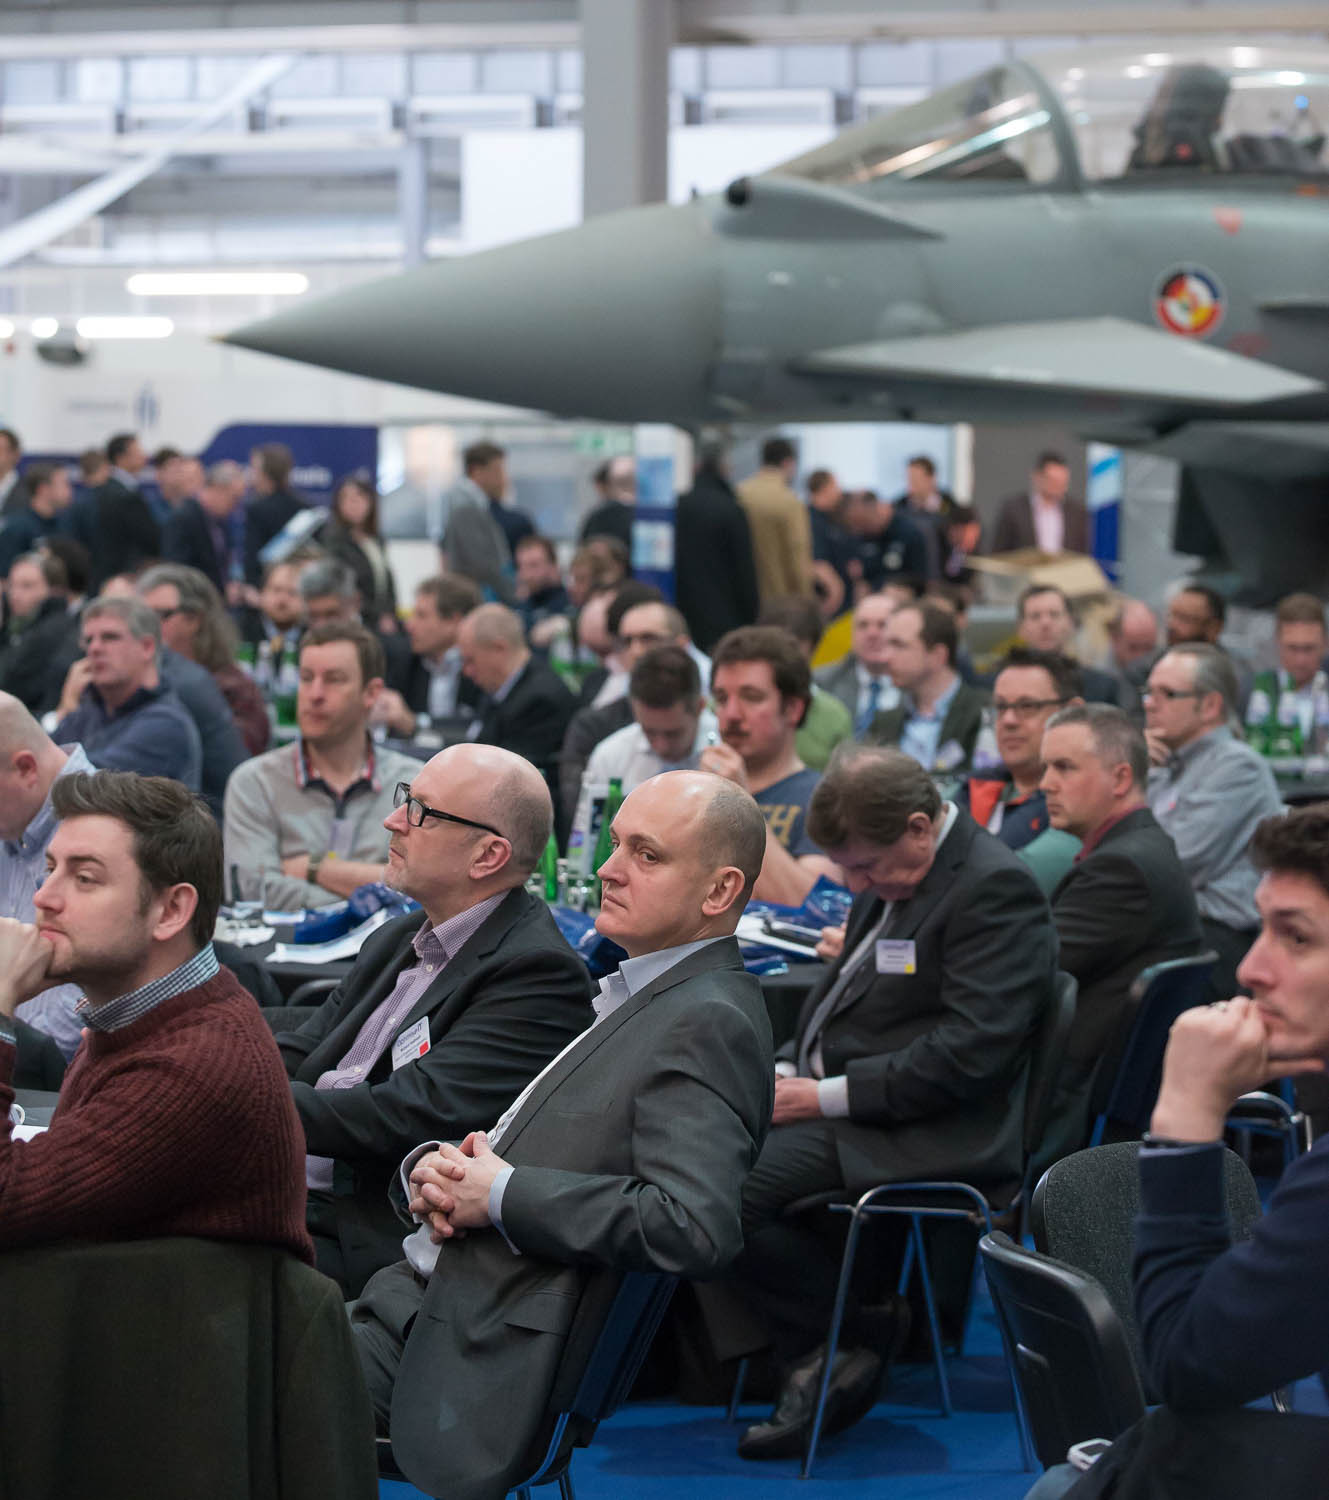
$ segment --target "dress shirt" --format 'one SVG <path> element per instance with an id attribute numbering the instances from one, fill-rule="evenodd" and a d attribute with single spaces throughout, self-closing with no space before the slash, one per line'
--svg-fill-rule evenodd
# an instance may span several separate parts
<path id="1" fill-rule="evenodd" d="M 699 716 L 697 729 L 690 753 L 681 759 L 668 762 L 651 750 L 645 733 L 635 721 L 601 740 L 592 752 L 582 779 L 583 794 L 588 786 L 606 786 L 611 779 L 620 780 L 625 795 L 650 778 L 667 771 L 681 769 L 696 769 L 702 751 L 714 735 L 718 740 L 718 723 L 710 710 L 703 710 Z M 575 822 L 569 845 L 584 843 L 588 830 Z M 590 801 L 583 796 L 578 800 L 578 813 L 584 814 L 589 811 Z"/>
<path id="2" fill-rule="evenodd" d="M 424 663 L 430 678 L 427 696 L 427 712 L 430 719 L 436 721 L 454 716 L 458 710 L 458 697 L 461 675 L 461 654 L 459 648 L 453 647 L 446 651 L 436 660 L 426 659 Z"/>
<path id="3" fill-rule="evenodd" d="M 887 674 L 873 674 L 862 662 L 855 659 L 854 670 L 858 688 L 854 717 L 854 732 L 856 737 L 864 732 L 877 712 L 884 712 L 896 707 L 900 699 L 900 691 Z"/>
<path id="4" fill-rule="evenodd" d="M 818 1103 L 821 1114 L 828 1118 L 848 1118 L 849 1104 L 847 1075 L 824 1076 L 821 1036 L 827 1021 L 837 1008 L 845 988 L 863 964 L 875 955 L 875 944 L 883 935 L 894 910 L 895 902 L 885 900 L 879 920 L 868 932 L 844 964 L 839 975 L 810 1018 L 807 1029 L 799 1045 L 799 1060 L 796 1066 L 783 1062 L 777 1065 L 777 1076 L 809 1076 L 817 1080 Z M 934 859 L 959 816 L 956 806 L 948 801 L 943 806 L 944 816 L 934 850 Z"/>
<path id="5" fill-rule="evenodd" d="M 1235 738 L 1229 728 L 1222 725 L 1179 749 L 1165 766 L 1152 770 L 1148 787 L 1148 804 L 1160 826 L 1170 835 L 1194 888 L 1200 916 L 1240 931 L 1253 931 L 1259 924 L 1254 898 L 1259 878 L 1246 850 L 1260 820 L 1284 810 L 1270 766 L 1252 748 Z"/>
<path id="6" fill-rule="evenodd" d="M 909 715 L 902 725 L 898 748 L 919 762 L 925 770 L 932 771 L 937 765 L 941 729 L 952 702 L 961 684 L 961 678 L 956 673 L 952 684 L 936 701 L 929 712 L 923 712 L 911 703 Z M 939 769 L 956 769 L 953 767 L 942 767 Z"/>
<path id="7" fill-rule="evenodd" d="M 602 708 L 625 697 L 628 691 L 630 673 L 619 665 L 611 658 L 606 664 L 608 675 L 596 693 L 589 707 Z"/>
<path id="8" fill-rule="evenodd" d="M 1046 553 L 1060 553 L 1064 547 L 1065 518 L 1062 505 L 1058 502 L 1045 502 L 1035 495 L 1030 495 L 1030 501 L 1035 537 L 1038 549 Z"/>
<path id="9" fill-rule="evenodd" d="M 31 924 L 36 916 L 32 897 L 45 878 L 45 851 L 57 825 L 49 794 L 19 838 L 0 843 L 0 915 Z M 56 985 L 17 1007 L 17 1017 L 52 1037 L 68 1060 L 81 1042 L 82 1021 L 75 1015 L 75 1004 L 82 992 L 76 985 Z M 94 768 L 79 744 L 68 746 L 68 757 L 55 779 L 78 772 L 92 773 Z"/>
<path id="10" fill-rule="evenodd" d="M 509 893 L 501 891 L 433 927 L 426 920 L 411 942 L 417 961 L 402 969 L 392 990 L 371 1013 L 336 1066 L 323 1072 L 314 1083 L 315 1090 L 346 1089 L 362 1084 L 396 1034 L 398 1028 L 447 965 Z M 306 1180 L 308 1189 L 329 1192 L 333 1189 L 334 1158 L 308 1154 L 306 1158 Z"/>
<path id="11" fill-rule="evenodd" d="M 529 656 L 498 688 L 488 699 L 488 704 L 501 704 L 510 694 L 529 663 Z M 468 739 L 475 740 L 483 730 L 483 709 L 468 730 Z"/>
<path id="12" fill-rule="evenodd" d="M 91 1029 L 105 1033 L 118 1031 L 141 1019 L 163 1002 L 209 981 L 219 973 L 220 966 L 210 940 L 194 956 L 165 975 L 101 1005 L 95 1006 L 85 998 L 77 1005 L 78 1013 Z"/>
<path id="13" fill-rule="evenodd" d="M 722 938 L 723 934 L 624 960 L 618 970 L 600 980 L 600 993 L 591 999 L 596 1021 L 574 1039 L 535 1076 L 488 1133 L 490 1147 L 496 1150 L 509 1126 L 538 1084 L 593 1032 L 602 1021 L 615 1013 L 626 1001 L 697 950 Z M 419 1275 L 429 1276 L 435 1268 L 441 1246 L 431 1242 L 427 1223 L 422 1221 L 420 1227 L 404 1239 L 403 1248 L 408 1261 Z M 501 1212 L 504 1191 L 515 1167 L 509 1166 L 500 1171 L 491 1185 L 487 1210 L 492 1224 L 500 1231 L 515 1255 L 520 1253 L 503 1228 Z M 440 1142 L 424 1142 L 403 1160 L 400 1170 L 401 1183 L 408 1202 L 411 1197 L 410 1172 L 421 1156 L 439 1148 Z"/>

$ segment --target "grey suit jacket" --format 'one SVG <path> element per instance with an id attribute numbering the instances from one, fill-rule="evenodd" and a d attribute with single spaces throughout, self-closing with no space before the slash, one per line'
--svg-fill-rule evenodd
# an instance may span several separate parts
<path id="1" fill-rule="evenodd" d="M 816 670 L 813 675 L 816 684 L 839 699 L 849 711 L 852 719 L 856 717 L 859 691 L 855 656 L 851 651 L 839 662 Z"/>
<path id="2" fill-rule="evenodd" d="M 461 1500 L 498 1500 L 533 1467 L 532 1449 L 542 1442 L 548 1399 L 569 1326 L 582 1296 L 597 1273 L 636 1269 L 703 1278 L 720 1272 L 741 1247 L 740 1195 L 771 1119 L 774 1074 L 769 1024 L 758 981 L 743 971 L 737 943 L 726 939 L 689 955 L 605 1019 L 541 1080 L 498 1144 L 499 1154 L 515 1167 L 503 1197 L 504 1228 L 521 1253 L 515 1255 L 497 1231 L 473 1232 L 444 1246 L 409 1335 L 395 1385 L 391 1417 L 392 1452 L 409 1479 L 426 1492 Z"/>

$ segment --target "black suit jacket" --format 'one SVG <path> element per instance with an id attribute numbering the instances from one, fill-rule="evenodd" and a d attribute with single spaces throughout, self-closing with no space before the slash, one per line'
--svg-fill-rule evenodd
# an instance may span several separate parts
<path id="1" fill-rule="evenodd" d="M 218 556 L 206 514 L 197 498 L 188 497 L 176 507 L 162 528 L 162 555 L 168 561 L 192 567 L 203 573 L 223 595 L 227 580 L 223 557 Z"/>
<path id="2" fill-rule="evenodd" d="M 990 701 L 990 695 L 984 690 L 972 686 L 962 680 L 943 720 L 937 742 L 938 761 L 936 766 L 927 769 L 956 773 L 968 770 L 982 725 L 983 711 Z M 863 736 L 865 744 L 898 746 L 903 727 L 913 711 L 903 699 L 896 707 L 877 713 Z M 943 763 L 947 760 L 942 753 L 952 743 L 959 745 L 964 758 L 956 764 Z"/>
<path id="3" fill-rule="evenodd" d="M 85 539 L 90 551 L 94 594 L 109 577 L 135 570 L 161 556 L 162 546 L 161 531 L 143 495 L 112 478 L 96 490 L 87 523 L 91 534 Z"/>
<path id="4" fill-rule="evenodd" d="M 516 888 L 503 900 L 404 1016 L 396 1034 L 427 1018 L 431 1047 L 424 1056 L 394 1070 L 389 1046 L 361 1083 L 349 1089 L 315 1090 L 317 1077 L 338 1064 L 371 1014 L 391 992 L 402 970 L 416 962 L 412 941 L 424 919 L 419 912 L 397 919 L 370 936 L 346 979 L 301 1029 L 277 1037 L 311 1154 L 334 1157 L 334 1206 L 338 1237 L 351 1280 L 358 1289 L 372 1272 L 400 1258 L 402 1231 L 386 1192 L 405 1154 L 425 1140 L 460 1138 L 472 1129 L 491 1126 L 537 1072 L 593 1020 L 587 969 L 558 931 L 543 902 Z"/>
<path id="5" fill-rule="evenodd" d="M 244 572 L 246 581 L 256 587 L 262 583 L 262 565 L 257 556 L 264 545 L 279 533 L 291 518 L 306 507 L 306 502 L 293 492 L 278 490 L 266 495 L 254 495 L 246 502 L 244 532 Z"/>
<path id="6" fill-rule="evenodd" d="M 575 709 L 576 701 L 566 685 L 547 664 L 532 656 L 506 698 L 500 703 L 487 698 L 481 710 L 481 728 L 475 738 L 477 742 L 499 745 L 527 758 L 541 771 L 552 790 L 556 788 L 557 761 L 564 736 Z"/>
<path id="7" fill-rule="evenodd" d="M 1067 1049 L 1068 1062 L 1083 1082 L 1103 1057 L 1103 1081 L 1108 1084 L 1133 1014 L 1128 989 L 1141 970 L 1153 963 L 1198 953 L 1203 939 L 1192 884 L 1180 862 L 1173 841 L 1144 806 L 1111 826 L 1089 853 L 1080 858 L 1052 892 L 1052 910 L 1060 941 L 1061 966 L 1079 982 L 1076 1013 Z"/>
<path id="8" fill-rule="evenodd" d="M 427 713 L 431 675 L 424 659 L 415 653 L 411 653 L 405 676 L 405 688 L 402 695 L 408 707 L 414 714 Z M 473 717 L 482 702 L 483 695 L 469 677 L 462 673 L 458 677 L 457 696 L 458 718 Z"/>
<path id="9" fill-rule="evenodd" d="M 79 618 L 70 613 L 65 598 L 49 595 L 39 608 L 37 616 L 17 640 L 0 655 L 0 689 L 18 697 L 34 716 L 56 706 L 67 668 L 81 653 Z"/>
<path id="10" fill-rule="evenodd" d="M 497 1500 L 532 1467 L 532 1447 L 540 1446 L 555 1372 L 579 1301 L 617 1271 L 652 1271 L 695 1278 L 717 1275 L 741 1248 L 740 1192 L 768 1127 L 774 1099 L 770 1028 L 758 980 L 744 972 L 737 943 L 727 938 L 688 955 L 605 1017 L 538 1084 L 494 1148 L 514 1169 L 503 1195 L 503 1224 L 519 1255 L 492 1229 L 444 1245 L 409 1335 L 395 1385 L 390 1424 L 393 1454 L 413 1484 L 452 1500 Z"/>
<path id="11" fill-rule="evenodd" d="M 721 636 L 730 630 L 755 622 L 760 604 L 749 520 L 732 487 L 720 476 L 703 472 L 698 475 L 693 489 L 678 498 L 675 521 L 676 537 L 675 585 L 677 606 L 687 621 L 691 637 L 700 649 L 709 653 Z"/>
<path id="12" fill-rule="evenodd" d="M 887 1180 L 958 1178 L 1000 1193 L 1014 1187 L 1021 1175 L 1024 1104 L 1030 1044 L 1038 1018 L 1051 996 L 1057 965 L 1057 946 L 1048 906 L 1027 866 L 961 809 L 932 866 L 909 900 L 894 904 L 883 937 L 914 942 L 915 973 L 879 974 L 873 957 L 857 971 L 821 1031 L 824 1073 L 848 1078 L 850 1118 L 834 1122 L 843 1183 L 853 1193 Z M 794 1041 L 781 1048 L 781 1056 L 797 1061 L 799 1042 L 849 956 L 881 917 L 883 902 L 869 892 L 857 898 L 850 913 L 842 956 L 804 1004 Z"/>
<path id="13" fill-rule="evenodd" d="M 991 549 L 995 553 L 1035 547 L 1037 543 L 1029 493 L 1009 496 L 1001 505 Z M 1063 550 L 1087 554 L 1090 550 L 1090 536 L 1088 510 L 1082 501 L 1067 496 L 1063 503 L 1064 521 Z"/>

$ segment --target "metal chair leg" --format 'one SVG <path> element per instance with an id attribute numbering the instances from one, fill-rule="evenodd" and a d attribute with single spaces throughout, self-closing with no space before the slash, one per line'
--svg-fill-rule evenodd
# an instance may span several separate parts
<path id="1" fill-rule="evenodd" d="M 810 1477 L 821 1432 L 834 1359 L 841 1329 L 863 1216 L 856 1206 L 851 1213 L 833 1311 L 827 1341 L 826 1351 L 812 1423 L 799 1477 L 805 1479 Z"/>
<path id="2" fill-rule="evenodd" d="M 728 1406 L 726 1417 L 727 1422 L 731 1424 L 737 1420 L 738 1411 L 742 1398 L 749 1361 L 747 1356 L 740 1358 L 736 1369 L 735 1377 Z"/>
<path id="3" fill-rule="evenodd" d="M 933 1288 L 923 1240 L 921 1218 L 915 1214 L 910 1214 L 911 1232 L 916 1241 L 916 1254 L 933 1347 L 933 1356 L 940 1394 L 942 1415 L 948 1417 L 952 1415 L 952 1403 Z"/>

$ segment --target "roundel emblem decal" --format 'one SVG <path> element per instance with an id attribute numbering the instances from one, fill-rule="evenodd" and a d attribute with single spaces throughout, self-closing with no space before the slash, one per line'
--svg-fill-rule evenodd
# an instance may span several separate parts
<path id="1" fill-rule="evenodd" d="M 1154 312 L 1159 321 L 1167 330 L 1187 337 L 1201 337 L 1217 329 L 1224 313 L 1225 298 L 1221 285 L 1212 273 L 1195 266 L 1181 266 L 1169 271 L 1160 278 L 1154 297 Z"/>

